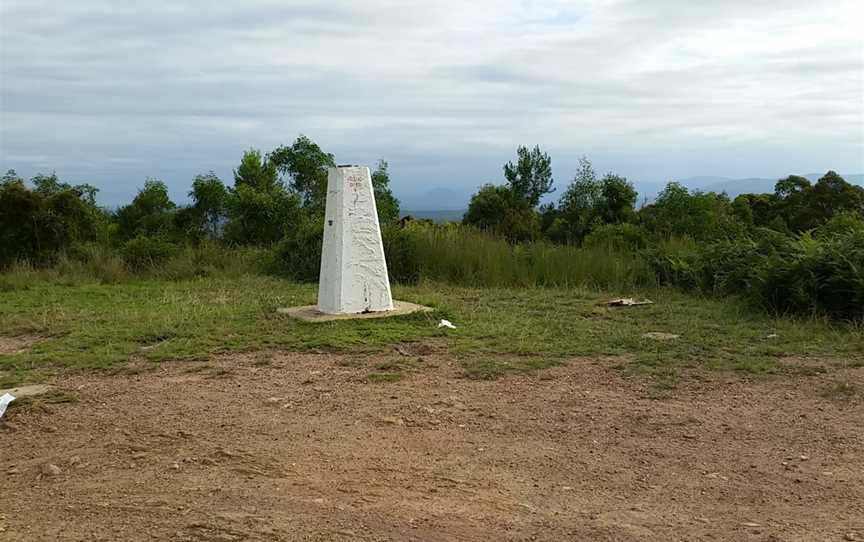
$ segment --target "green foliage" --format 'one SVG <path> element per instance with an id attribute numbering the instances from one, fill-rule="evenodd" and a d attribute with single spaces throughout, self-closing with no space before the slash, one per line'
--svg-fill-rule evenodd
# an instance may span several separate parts
<path id="1" fill-rule="evenodd" d="M 652 240 L 648 231 L 641 226 L 630 223 L 622 223 L 618 224 L 606 224 L 596 227 L 585 239 L 582 245 L 588 248 L 603 247 L 610 247 L 618 250 L 627 251 L 637 251 L 647 248 Z"/>
<path id="2" fill-rule="evenodd" d="M 267 190 L 259 190 L 248 184 L 241 184 L 234 188 L 227 202 L 228 221 L 224 233 L 225 240 L 231 243 L 246 245 L 267 245 L 277 242 L 301 221 L 300 204 L 299 197 L 278 187 Z"/>
<path id="3" fill-rule="evenodd" d="M 668 184 L 658 196 L 654 203 L 643 208 L 639 214 L 640 219 L 645 227 L 663 236 L 685 235 L 701 240 L 733 236 L 741 233 L 744 225 L 737 221 L 730 200 L 723 194 L 692 192 L 678 183 L 673 182 Z"/>
<path id="4" fill-rule="evenodd" d="M 280 146 L 269 155 L 269 162 L 275 165 L 279 172 L 288 177 L 289 181 L 289 189 L 300 196 L 301 203 L 304 207 L 314 211 L 323 213 L 326 197 L 328 167 L 335 167 L 335 160 L 333 155 L 325 152 L 314 142 L 306 136 L 300 135 L 291 146 Z"/>
<path id="5" fill-rule="evenodd" d="M 556 219 L 551 221 L 547 229 L 547 236 L 557 242 L 580 244 L 595 229 L 605 224 L 619 224 L 632 221 L 635 217 L 635 205 L 637 194 L 632 184 L 624 177 L 610 173 L 598 180 L 591 163 L 587 158 L 581 157 L 579 163 L 579 170 L 561 198 L 557 210 Z"/>
<path id="6" fill-rule="evenodd" d="M 601 180 L 601 196 L 594 211 L 603 224 L 619 224 L 633 220 L 635 216 L 635 206 L 637 194 L 632 184 L 624 177 L 609 173 Z"/>
<path id="7" fill-rule="evenodd" d="M 323 236 L 323 223 L 316 221 L 306 221 L 290 232 L 274 247 L 270 271 L 276 274 L 303 282 L 317 282 L 319 278 Z M 411 229 L 420 225 L 410 225 L 405 229 L 395 223 L 382 227 L 382 236 L 390 280 L 395 283 L 414 284 L 419 280 L 420 274 L 419 261 L 415 238 L 411 233 Z"/>
<path id="8" fill-rule="evenodd" d="M 752 224 L 756 226 L 766 226 L 781 232 L 798 233 L 819 227 L 838 214 L 851 213 L 864 214 L 864 188 L 850 184 L 833 171 L 829 171 L 813 185 L 806 178 L 792 175 L 776 182 L 774 194 L 744 194 L 736 198 L 736 215 L 746 218 L 747 213 L 752 217 Z M 745 205 L 749 208 L 749 213 L 743 209 Z"/>
<path id="9" fill-rule="evenodd" d="M 412 237 L 412 248 L 417 255 L 420 280 L 432 280 L 462 285 L 499 287 L 512 286 L 529 286 L 588 287 L 625 289 L 655 284 L 654 276 L 646 261 L 638 253 L 620 252 L 607 247 L 581 249 L 571 246 L 558 246 L 543 242 L 513 244 L 484 232 L 454 224 L 442 225 L 411 224 L 405 231 Z"/>
<path id="10" fill-rule="evenodd" d="M 150 237 L 140 235 L 124 243 L 122 250 L 122 255 L 127 265 L 134 269 L 154 267 L 176 254 L 179 250 L 178 245 L 167 240 L 162 236 Z"/>
<path id="11" fill-rule="evenodd" d="M 405 228 L 395 224 L 386 225 L 382 230 L 382 236 L 389 276 L 391 282 L 399 284 L 415 284 L 419 282 L 422 273 L 420 256 L 417 244 L 417 238 L 414 229 L 426 227 L 422 224 L 415 224 L 409 223 Z"/>
<path id="12" fill-rule="evenodd" d="M 383 160 L 379 160 L 376 168 L 371 174 L 371 178 L 376 204 L 376 208 L 379 220 L 382 225 L 396 222 L 399 218 L 400 211 L 398 199 L 393 194 L 389 186 L 390 181 L 387 162 Z"/>
<path id="13" fill-rule="evenodd" d="M 679 287 L 685 289 L 696 288 L 703 284 L 701 257 L 699 244 L 689 237 L 683 236 L 673 236 L 668 238 L 662 238 L 658 240 L 644 252 L 646 258 L 654 273 L 659 284 Z"/>
<path id="14" fill-rule="evenodd" d="M 250 149 L 243 154 L 240 165 L 234 172 L 234 188 L 247 187 L 253 190 L 261 192 L 269 192 L 282 187 L 278 176 L 277 165 L 271 160 L 264 158 L 259 150 L 255 149 Z"/>
<path id="15" fill-rule="evenodd" d="M 176 206 L 170 199 L 167 188 L 164 182 L 154 179 L 147 179 L 144 185 L 130 204 L 120 208 L 116 213 L 117 233 L 119 240 L 126 241 L 140 236 L 149 237 L 162 236 L 166 237 L 174 234 L 174 226 L 173 217 Z"/>
<path id="16" fill-rule="evenodd" d="M 15 184 L 23 186 L 25 183 L 24 179 L 19 176 L 14 169 L 9 169 L 0 179 L 0 188 Z"/>
<path id="17" fill-rule="evenodd" d="M 718 241 L 703 252 L 703 271 L 707 278 L 707 286 L 720 293 L 739 295 L 762 308 L 780 313 L 814 314 L 843 319 L 864 319 L 864 220 L 847 217 L 825 226 L 827 231 L 813 234 L 806 232 L 794 238 L 765 229 L 757 239 L 744 241 Z"/>
<path id="18" fill-rule="evenodd" d="M 193 202 L 192 209 L 194 213 L 194 223 L 205 236 L 211 239 L 219 238 L 226 216 L 229 193 L 221 179 L 211 171 L 205 175 L 198 175 L 193 179 L 192 190 L 188 193 Z"/>
<path id="19" fill-rule="evenodd" d="M 509 187 L 486 184 L 471 199 L 462 223 L 503 237 L 512 242 L 526 241 L 536 239 L 539 235 L 539 219 L 537 213 L 527 201 L 513 192 Z"/>
<path id="20" fill-rule="evenodd" d="M 542 196 L 554 191 L 550 157 L 537 146 L 530 150 L 524 146 L 518 146 L 517 151 L 517 163 L 508 162 L 503 168 L 507 185 L 515 196 L 526 201 L 531 208 L 536 207 L 539 203 Z"/>
<path id="21" fill-rule="evenodd" d="M 602 187 L 589 160 L 584 156 L 579 159 L 579 168 L 575 177 L 562 196 L 559 202 L 558 209 L 559 220 L 553 226 L 551 234 L 554 239 L 559 242 L 579 244 L 590 231 L 599 224 L 598 216 L 594 211 L 602 198 Z"/>
<path id="22" fill-rule="evenodd" d="M 321 261 L 323 237 L 323 222 L 315 221 L 304 221 L 295 228 L 288 232 L 282 240 L 273 249 L 273 260 L 270 267 L 271 272 L 303 282 L 317 282 L 319 278 Z"/>
<path id="23" fill-rule="evenodd" d="M 33 179 L 37 189 L 30 190 L 11 169 L 0 183 L 0 267 L 9 265 L 16 260 L 23 259 L 48 264 L 59 252 L 69 247 L 74 243 L 97 239 L 105 224 L 105 214 L 92 203 L 92 194 L 60 182 L 55 176 L 38 176 Z"/>

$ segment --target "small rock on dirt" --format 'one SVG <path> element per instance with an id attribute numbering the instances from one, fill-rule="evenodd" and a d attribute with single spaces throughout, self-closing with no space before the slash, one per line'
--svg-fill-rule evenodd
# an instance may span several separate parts
<path id="1" fill-rule="evenodd" d="M 46 463 L 42 465 L 40 470 L 42 475 L 50 477 L 54 477 L 58 476 L 62 474 L 62 470 L 56 465 L 50 463 Z"/>
<path id="2" fill-rule="evenodd" d="M 404 421 L 400 418 L 396 417 L 388 417 L 390 416 L 381 418 L 381 422 L 385 424 L 396 425 L 404 425 Z"/>

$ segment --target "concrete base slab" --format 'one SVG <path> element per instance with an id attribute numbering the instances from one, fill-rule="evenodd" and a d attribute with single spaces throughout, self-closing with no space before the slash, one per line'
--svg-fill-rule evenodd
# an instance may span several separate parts
<path id="1" fill-rule="evenodd" d="M 393 300 L 394 309 L 387 311 L 381 311 L 351 314 L 328 314 L 319 311 L 317 305 L 283 308 L 276 309 L 278 313 L 287 315 L 293 318 L 308 322 L 324 322 L 344 320 L 382 318 L 405 315 L 420 312 L 432 312 L 432 308 L 407 302 Z"/>
<path id="2" fill-rule="evenodd" d="M 23 386 L 15 388 L 0 390 L 0 397 L 6 393 L 9 393 L 17 399 L 41 395 L 53 391 L 54 387 L 47 385 L 30 385 L 28 386 Z"/>

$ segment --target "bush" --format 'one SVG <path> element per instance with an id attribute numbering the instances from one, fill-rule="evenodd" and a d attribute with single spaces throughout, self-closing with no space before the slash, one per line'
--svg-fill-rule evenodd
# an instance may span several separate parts
<path id="1" fill-rule="evenodd" d="M 861 319 L 864 315 L 864 227 L 860 219 L 846 217 L 833 220 L 814 232 L 792 237 L 767 229 L 755 230 L 753 238 L 713 243 L 702 251 L 701 266 L 704 280 L 703 287 L 716 293 L 739 296 L 761 308 L 775 312 L 827 316 L 840 319 Z"/>
<path id="2" fill-rule="evenodd" d="M 647 247 L 649 243 L 650 236 L 647 230 L 640 226 L 629 223 L 622 223 L 620 224 L 607 224 L 599 226 L 586 236 L 584 240 L 583 245 L 588 248 L 604 247 L 624 251 L 634 251 L 643 249 Z"/>
<path id="3" fill-rule="evenodd" d="M 288 232 L 282 240 L 276 244 L 273 250 L 273 257 L 269 268 L 272 273 L 289 277 L 295 280 L 306 282 L 318 282 L 320 271 L 323 237 L 323 222 L 306 220 L 301 223 L 298 227 Z"/>
<path id="4" fill-rule="evenodd" d="M 0 185 L 0 267 L 7 266 L 18 260 L 25 259 L 33 263 L 46 264 L 53 263 L 59 253 L 75 243 L 97 238 L 104 218 L 100 210 L 73 188 L 60 188 L 52 192 L 39 191 L 28 189 L 23 182 L 7 182 Z"/>
<path id="5" fill-rule="evenodd" d="M 179 251 L 179 246 L 161 237 L 156 237 L 138 236 L 126 242 L 122 249 L 123 258 L 126 263 L 133 271 L 142 268 L 151 268 L 173 256 Z"/>
<path id="6" fill-rule="evenodd" d="M 271 264 L 269 268 L 270 272 L 304 282 L 315 282 L 319 280 L 323 238 L 323 224 L 306 220 L 299 228 L 290 232 L 274 247 Z M 404 229 L 396 224 L 382 227 L 382 237 L 389 275 L 392 282 L 407 284 L 415 284 L 420 278 L 420 269 L 415 240 L 410 230 L 414 225 Z"/>
<path id="7" fill-rule="evenodd" d="M 405 228 L 395 224 L 386 226 L 382 230 L 383 243 L 390 281 L 405 284 L 415 284 L 420 280 L 421 270 L 415 230 L 424 226 L 409 223 Z"/>
<path id="8" fill-rule="evenodd" d="M 667 239 L 661 239 L 652 247 L 644 251 L 644 255 L 659 284 L 676 286 L 687 289 L 697 288 L 703 284 L 702 276 L 703 272 L 700 252 L 697 243 L 689 237 L 682 237 L 674 236 Z"/>

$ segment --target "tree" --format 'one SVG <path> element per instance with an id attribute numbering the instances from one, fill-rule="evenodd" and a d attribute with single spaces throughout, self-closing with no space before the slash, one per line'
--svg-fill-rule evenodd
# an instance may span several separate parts
<path id="1" fill-rule="evenodd" d="M 825 223 L 838 214 L 846 212 L 864 213 L 864 188 L 850 184 L 834 171 L 829 171 L 813 185 L 804 177 L 792 176 L 779 180 L 775 186 L 775 196 L 777 212 L 793 232 L 801 232 L 815 228 Z"/>
<path id="2" fill-rule="evenodd" d="M 268 191 L 281 186 L 279 181 L 277 167 L 272 161 L 262 157 L 261 151 L 255 149 L 250 149 L 244 153 L 239 166 L 234 172 L 235 189 L 244 185 L 260 191 Z"/>
<path id="3" fill-rule="evenodd" d="M 601 222 L 605 224 L 619 224 L 631 221 L 635 215 L 635 205 L 637 193 L 632 184 L 624 177 L 609 173 L 601 180 L 601 197 L 597 203 L 595 211 Z"/>
<path id="4" fill-rule="evenodd" d="M 508 186 L 515 196 L 524 199 L 532 207 L 536 207 L 539 203 L 542 196 L 554 191 L 550 157 L 537 146 L 530 150 L 526 147 L 520 145 L 517 149 L 517 161 L 515 165 L 510 161 L 503 166 L 504 174 Z"/>
<path id="5" fill-rule="evenodd" d="M 644 207 L 640 210 L 639 217 L 648 230 L 665 235 L 677 235 L 688 236 L 698 240 L 714 239 L 740 234 L 746 225 L 739 222 L 733 212 L 732 204 L 726 194 L 706 193 L 696 191 L 692 193 L 678 182 L 670 182 L 658 196 L 653 204 Z"/>
<path id="6" fill-rule="evenodd" d="M 850 184 L 834 171 L 829 171 L 818 180 L 810 192 L 807 203 L 810 210 L 809 216 L 814 220 L 808 227 L 812 228 L 817 227 L 829 221 L 835 216 L 848 212 L 858 213 L 864 216 L 864 188 Z"/>
<path id="7" fill-rule="evenodd" d="M 535 239 L 539 233 L 539 220 L 536 212 L 525 199 L 515 194 L 509 186 L 497 186 L 490 184 L 486 184 L 471 198 L 468 209 L 463 219 L 463 223 L 503 236 L 512 242 L 526 241 Z"/>
<path id="8" fill-rule="evenodd" d="M 170 199 L 166 185 L 162 181 L 148 178 L 131 203 L 119 209 L 116 214 L 116 219 L 118 227 L 117 234 L 121 240 L 127 240 L 137 236 L 158 236 L 169 235 L 173 229 L 172 214 L 176 206 Z"/>
<path id="9" fill-rule="evenodd" d="M 30 190 L 11 169 L 0 181 L 0 266 L 6 265 L 17 259 L 27 259 L 36 263 L 48 261 L 59 251 L 70 248 L 74 243 L 95 240 L 104 214 L 89 200 L 54 176 L 52 190 Z M 37 187 L 47 188 L 49 184 L 36 182 Z"/>
<path id="10" fill-rule="evenodd" d="M 573 180 L 559 200 L 558 211 L 558 221 L 553 223 L 555 240 L 562 242 L 580 243 L 595 225 L 599 224 L 599 219 L 595 210 L 603 197 L 603 188 L 601 183 L 598 179 L 591 163 L 584 155 L 579 160 L 579 167 Z"/>
<path id="11" fill-rule="evenodd" d="M 24 187 L 25 183 L 24 179 L 17 175 L 16 171 L 13 169 L 9 169 L 0 179 L 0 189 L 7 188 L 13 185 Z"/>
<path id="12" fill-rule="evenodd" d="M 300 196 L 303 206 L 315 212 L 323 212 L 326 198 L 328 167 L 335 167 L 334 155 L 324 152 L 315 142 L 301 134 L 290 147 L 280 146 L 270 153 L 268 161 L 274 164 L 280 173 L 288 177 L 289 181 L 289 189 Z"/>
<path id="13" fill-rule="evenodd" d="M 192 190 L 188 193 L 193 202 L 192 207 L 196 220 L 205 234 L 212 238 L 218 238 L 225 218 L 227 201 L 229 193 L 221 179 L 212 171 L 204 175 L 198 175 L 193 179 Z"/>
<path id="14" fill-rule="evenodd" d="M 399 202 L 393 194 L 389 186 L 390 181 L 388 167 L 388 163 L 382 159 L 378 163 L 376 169 L 371 173 L 371 178 L 379 221 L 383 224 L 392 223 L 399 219 Z"/>
<path id="15" fill-rule="evenodd" d="M 299 196 L 289 193 L 283 189 L 275 189 L 267 191 L 257 190 L 246 184 L 242 184 L 233 190 L 227 201 L 227 210 L 228 220 L 225 230 L 225 239 L 231 243 L 262 245 L 271 244 L 281 239 L 286 233 L 296 226 L 301 217 Z"/>
<path id="16" fill-rule="evenodd" d="M 98 189 L 89 184 L 85 184 L 71 185 L 65 182 L 61 182 L 55 172 L 50 175 L 38 174 L 31 179 L 31 182 L 34 186 L 34 190 L 38 193 L 47 196 L 54 195 L 64 191 L 71 191 L 76 193 L 80 197 L 91 204 L 95 205 L 95 196 L 98 191 Z"/>

